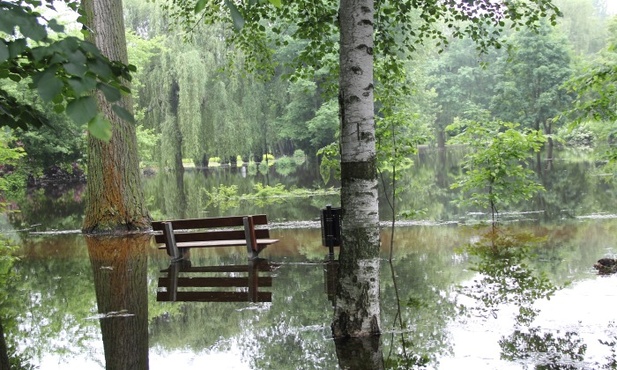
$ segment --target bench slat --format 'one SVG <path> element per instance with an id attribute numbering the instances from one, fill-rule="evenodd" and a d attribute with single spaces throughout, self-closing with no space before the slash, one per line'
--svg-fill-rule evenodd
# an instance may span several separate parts
<path id="1" fill-rule="evenodd" d="M 167 220 L 168 222 L 172 222 L 172 225 L 175 230 L 186 229 L 213 228 L 235 227 L 239 227 L 243 226 L 243 216 L 231 216 L 227 217 L 215 217 L 196 219 Z M 253 220 L 255 225 L 268 225 L 267 217 L 264 213 L 259 215 L 253 215 Z M 155 221 L 151 223 L 154 231 L 163 231 L 162 223 L 163 221 Z"/>
<path id="2" fill-rule="evenodd" d="M 249 287 L 250 282 L 248 277 L 182 277 L 177 279 L 177 287 L 198 287 L 202 288 L 211 287 Z M 258 287 L 272 287 L 272 277 L 264 276 L 262 277 L 258 277 L 256 282 Z M 169 286 L 171 278 L 166 277 L 160 277 L 158 283 L 160 288 Z"/>
<path id="3" fill-rule="evenodd" d="M 246 246 L 250 260 L 256 258 L 260 252 L 270 244 L 276 243 L 279 239 L 271 239 L 267 224 L 267 216 L 262 214 L 253 216 L 238 216 L 160 221 L 152 222 L 153 229 L 159 231 L 155 235 L 155 241 L 160 244 L 159 249 L 167 249 L 167 252 L 175 262 L 185 258 L 190 248 L 241 246 Z M 255 224 L 262 226 L 256 229 Z"/>
<path id="4" fill-rule="evenodd" d="M 253 267 L 246 265 L 223 265 L 219 266 L 202 266 L 180 267 L 178 271 L 183 273 L 212 272 L 247 272 L 255 267 Z M 272 271 L 276 270 L 279 266 L 275 264 L 263 263 L 265 264 L 257 264 L 256 270 L 260 271 Z M 170 268 L 159 271 L 162 272 L 170 272 Z"/>
<path id="5" fill-rule="evenodd" d="M 256 302 L 272 302 L 272 292 L 257 292 L 256 297 L 252 297 L 248 292 L 177 292 L 174 301 L 187 301 L 191 302 L 195 301 L 202 302 L 245 302 L 249 301 Z M 168 292 L 157 292 L 157 301 L 170 301 Z"/>
<path id="6" fill-rule="evenodd" d="M 180 230 L 175 230 L 174 234 L 176 242 L 205 241 L 227 240 L 231 239 L 234 240 L 245 239 L 245 230 L 218 230 L 198 232 L 184 232 Z M 257 239 L 270 239 L 270 234 L 268 229 L 256 229 L 255 234 Z M 166 243 L 168 238 L 163 234 L 156 234 L 154 240 L 158 243 Z"/>
<path id="7" fill-rule="evenodd" d="M 229 247 L 246 246 L 246 239 L 236 239 L 234 240 L 223 240 L 203 241 L 181 242 L 177 242 L 176 244 L 178 248 L 199 248 L 222 247 Z M 270 244 L 273 244 L 279 241 L 279 239 L 257 239 L 257 244 L 260 246 L 266 246 Z M 166 245 L 161 245 L 157 247 L 160 249 L 166 249 Z"/>

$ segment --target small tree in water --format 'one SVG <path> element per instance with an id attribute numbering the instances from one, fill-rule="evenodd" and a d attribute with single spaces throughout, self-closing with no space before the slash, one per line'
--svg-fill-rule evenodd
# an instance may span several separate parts
<path id="1" fill-rule="evenodd" d="M 506 304 L 518 306 L 519 310 L 515 318 L 519 325 L 529 325 L 539 312 L 532 306 L 536 299 L 550 297 L 557 289 L 543 273 L 537 272 L 530 266 L 537 244 L 542 240 L 531 235 L 497 229 L 497 221 L 498 209 L 529 198 L 544 188 L 534 180 L 534 172 L 524 165 L 533 153 L 539 151 L 546 137 L 538 130 L 522 132 L 518 129 L 518 124 L 495 121 L 484 122 L 458 121 L 447 129 L 458 133 L 451 142 L 469 145 L 470 149 L 464 160 L 464 172 L 451 187 L 462 189 L 462 204 L 479 206 L 491 210 L 491 230 L 482 236 L 479 241 L 463 247 L 465 251 L 476 259 L 471 268 L 480 274 L 471 285 L 462 288 L 461 293 L 477 300 L 482 304 L 476 308 L 482 315 L 491 314 L 496 317 L 499 306 Z"/>
<path id="2" fill-rule="evenodd" d="M 518 130 L 518 124 L 499 121 L 482 122 L 463 120 L 457 120 L 453 125 L 447 126 L 449 131 L 458 133 L 450 142 L 470 146 L 470 151 L 465 157 L 463 171 L 451 188 L 460 188 L 463 194 L 459 204 L 478 206 L 490 210 L 493 230 L 496 226 L 496 219 L 499 209 L 530 198 L 539 191 L 543 190 L 543 186 L 534 180 L 535 173 L 524 165 L 532 152 L 538 152 L 546 139 L 539 130 L 531 130 L 524 132 Z"/>

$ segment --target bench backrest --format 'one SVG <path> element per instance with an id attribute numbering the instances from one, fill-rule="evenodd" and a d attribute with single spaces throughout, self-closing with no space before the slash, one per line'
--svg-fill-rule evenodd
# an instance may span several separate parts
<path id="1" fill-rule="evenodd" d="M 217 217 L 197 219 L 187 219 L 164 221 L 156 221 L 152 222 L 152 227 L 154 231 L 163 231 L 163 222 L 171 222 L 174 232 L 176 242 L 204 241 L 245 239 L 243 216 L 231 216 L 229 217 Z M 270 238 L 269 229 L 262 227 L 268 224 L 267 216 L 264 214 L 252 216 L 254 225 L 259 226 L 263 226 L 255 228 L 255 235 L 257 239 L 266 239 Z M 166 243 L 166 238 L 164 234 L 156 233 L 155 237 L 156 243 Z"/>

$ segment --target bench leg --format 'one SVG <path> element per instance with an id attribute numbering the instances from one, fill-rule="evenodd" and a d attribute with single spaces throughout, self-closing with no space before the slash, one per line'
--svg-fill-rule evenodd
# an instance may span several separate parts
<path id="1" fill-rule="evenodd" d="M 172 259 L 172 261 L 178 261 L 183 259 L 183 255 L 176 245 L 175 236 L 173 232 L 173 227 L 171 222 L 163 222 L 163 234 L 165 235 L 166 241 L 167 253 Z"/>
<path id="2" fill-rule="evenodd" d="M 257 244 L 253 220 L 252 216 L 244 216 L 243 219 L 245 235 L 247 246 L 247 251 L 249 259 L 253 259 L 257 258 L 259 251 Z"/>

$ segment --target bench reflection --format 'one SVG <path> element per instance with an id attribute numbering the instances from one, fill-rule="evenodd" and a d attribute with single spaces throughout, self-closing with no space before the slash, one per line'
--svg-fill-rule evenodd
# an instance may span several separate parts
<path id="1" fill-rule="evenodd" d="M 160 271 L 167 276 L 160 277 L 158 283 L 157 301 L 186 302 L 272 302 L 272 291 L 261 291 L 262 288 L 272 287 L 272 277 L 270 273 L 279 267 L 263 259 L 250 260 L 246 265 L 193 266 L 189 260 L 171 263 L 167 269 Z"/>

